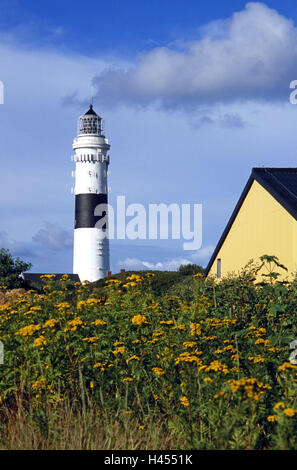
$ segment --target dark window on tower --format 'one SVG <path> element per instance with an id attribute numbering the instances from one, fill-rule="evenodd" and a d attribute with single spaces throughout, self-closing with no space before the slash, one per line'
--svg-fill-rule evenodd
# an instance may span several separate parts
<path id="1" fill-rule="evenodd" d="M 217 278 L 221 278 L 221 259 L 217 259 Z"/>

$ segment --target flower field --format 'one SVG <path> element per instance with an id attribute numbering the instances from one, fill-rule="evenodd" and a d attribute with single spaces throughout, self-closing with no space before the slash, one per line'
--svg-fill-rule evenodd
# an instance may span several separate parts
<path id="1" fill-rule="evenodd" d="M 143 449 L 147 448 L 198 449 L 297 449 L 297 404 L 296 400 L 297 368 L 290 345 L 297 337 L 297 282 L 254 284 L 249 275 L 231 277 L 217 284 L 211 279 L 205 280 L 202 274 L 190 276 L 161 295 L 156 295 L 153 288 L 155 273 L 128 274 L 124 279 L 107 279 L 103 285 L 79 284 L 72 285 L 66 275 L 59 282 L 51 275 L 44 276 L 42 292 L 31 290 L 10 297 L 9 292 L 0 306 L 0 338 L 4 346 L 4 364 L 0 365 L 0 448 L 68 448 Z"/>

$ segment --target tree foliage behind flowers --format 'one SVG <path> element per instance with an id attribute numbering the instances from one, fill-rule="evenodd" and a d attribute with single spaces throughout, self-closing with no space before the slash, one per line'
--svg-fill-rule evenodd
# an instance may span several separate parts
<path id="1" fill-rule="evenodd" d="M 29 410 L 31 422 L 37 423 L 41 432 L 49 434 L 55 422 L 55 411 L 63 400 L 68 399 L 82 410 L 83 418 L 94 403 L 100 412 L 102 428 L 115 419 L 121 423 L 117 433 L 127 432 L 127 416 L 139 424 L 135 433 L 140 436 L 149 428 L 152 435 L 155 423 L 162 421 L 174 440 L 175 448 L 202 449 L 297 449 L 297 365 L 290 358 L 290 345 L 297 337 L 297 281 L 282 285 L 273 275 L 266 284 L 256 285 L 252 274 L 246 271 L 236 276 L 232 276 L 218 283 L 211 279 L 206 280 L 201 272 L 189 276 L 186 281 L 174 285 L 158 296 L 153 288 L 155 273 L 141 272 L 106 280 L 99 285 L 77 283 L 73 288 L 66 274 L 60 282 L 52 275 L 45 275 L 42 294 L 31 290 L 0 305 L 0 338 L 4 345 L 5 355 L 4 364 L 0 366 L 0 413 L 8 407 L 17 410 L 21 402 Z M 5 443 L 7 428 L 4 420 L 0 429 L 0 441 Z"/>
<path id="2" fill-rule="evenodd" d="M 18 288 L 23 286 L 23 282 L 21 278 L 20 279 L 20 274 L 28 270 L 32 267 L 31 263 L 24 262 L 18 257 L 14 259 L 10 253 L 8 249 L 0 248 L 0 286 L 5 286 L 8 288 Z"/>

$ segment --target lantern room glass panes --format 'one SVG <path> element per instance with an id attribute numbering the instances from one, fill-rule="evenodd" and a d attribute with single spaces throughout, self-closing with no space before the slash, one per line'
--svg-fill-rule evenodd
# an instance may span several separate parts
<path id="1" fill-rule="evenodd" d="M 87 115 L 85 115 L 80 118 L 79 125 L 79 134 L 101 134 L 101 120 L 102 119 L 97 116 Z"/>

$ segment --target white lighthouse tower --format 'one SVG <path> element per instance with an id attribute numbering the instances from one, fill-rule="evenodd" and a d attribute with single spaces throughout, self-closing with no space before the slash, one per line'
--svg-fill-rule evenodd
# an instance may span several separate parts
<path id="1" fill-rule="evenodd" d="M 106 229 L 107 211 L 102 212 L 99 205 L 106 204 L 108 197 L 107 176 L 109 161 L 107 153 L 110 148 L 108 141 L 102 133 L 102 118 L 96 114 L 91 104 L 89 110 L 79 118 L 78 135 L 74 140 L 72 148 L 75 152 L 74 159 L 76 167 L 75 172 L 75 217 L 73 273 L 78 274 L 81 282 L 86 280 L 92 282 L 105 277 L 109 268 L 109 242 Z"/>

